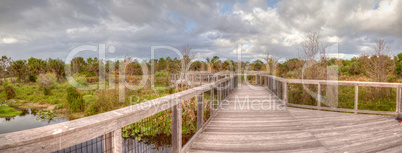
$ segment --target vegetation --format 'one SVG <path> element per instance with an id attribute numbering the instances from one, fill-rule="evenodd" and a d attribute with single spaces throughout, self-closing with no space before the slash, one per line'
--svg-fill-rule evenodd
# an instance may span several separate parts
<path id="1" fill-rule="evenodd" d="M 83 97 L 77 89 L 73 87 L 69 87 L 65 90 L 67 91 L 67 95 L 68 107 L 72 112 L 80 112 L 84 110 L 84 105 L 85 103 Z"/>
<path id="2" fill-rule="evenodd" d="M 95 58 L 88 58 L 76 57 L 68 64 L 59 59 L 39 59 L 31 58 L 27 60 L 20 60 L 14 61 L 4 55 L 0 60 L 0 81 L 4 84 L 0 90 L 0 101 L 11 102 L 13 106 L 21 107 L 30 103 L 37 103 L 53 106 L 40 111 L 38 120 L 51 119 L 58 113 L 64 113 L 73 119 L 97 114 L 136 104 L 180 91 L 186 88 L 173 88 L 163 89 L 158 87 L 170 87 L 169 74 L 179 73 L 182 67 L 182 60 L 170 57 L 140 61 L 130 58 L 114 62 Z M 226 60 L 222 60 L 217 56 L 201 61 L 196 61 L 189 65 L 183 65 L 189 67 L 191 71 L 206 71 L 210 72 L 246 70 L 253 71 L 279 76 L 284 78 L 305 79 L 326 79 L 332 75 L 327 72 L 327 67 L 338 66 L 338 80 L 374 81 L 379 82 L 401 82 L 402 70 L 402 53 L 394 57 L 384 40 L 379 40 L 371 53 L 348 59 L 330 59 L 325 56 L 325 49 L 319 39 L 319 33 L 312 33 L 306 37 L 299 49 L 299 58 L 290 59 L 280 63 L 276 58 L 266 53 L 265 61 L 257 60 L 250 62 Z M 162 137 L 169 141 L 171 129 L 171 109 L 156 114 L 149 118 L 123 128 L 123 137 L 128 138 L 134 138 L 138 140 L 147 140 L 158 139 Z M 367 87 L 368 88 L 359 88 L 359 109 L 390 111 L 395 111 L 395 89 Z M 196 116 L 197 116 L 195 99 L 183 102 L 183 142 L 196 131 Z M 155 88 L 151 88 L 149 79 L 144 87 L 137 90 L 124 89 L 126 98 L 120 101 L 119 96 L 119 76 L 124 74 L 128 85 L 139 86 L 142 76 L 147 76 L 150 72 L 143 71 L 143 67 L 150 69 L 151 65 L 155 66 Z M 295 104 L 316 105 L 316 96 L 309 94 L 301 84 L 289 84 L 289 100 Z M 338 108 L 353 108 L 354 87 L 338 86 Z M 74 80 L 83 87 L 97 87 L 81 89 L 67 82 L 65 76 L 67 69 L 71 69 Z M 323 85 L 322 90 L 324 106 L 330 106 L 331 96 L 326 94 L 331 94 L 330 89 Z M 182 51 L 184 56 L 183 60 L 188 62 L 195 58 L 189 47 L 185 46 Z M 8 105 L 2 106 L 0 114 L 9 114 L 13 112 L 18 115 L 18 111 Z M 100 68 L 105 68 L 105 79 L 100 84 L 99 75 L 103 75 Z M 307 89 L 317 92 L 317 86 L 307 85 Z M 205 119 L 208 119 L 209 106 L 205 105 Z M 310 66 L 303 70 L 305 64 Z M 210 95 L 206 93 L 206 98 Z M 249 76 L 249 80 L 253 77 Z"/>
<path id="3" fill-rule="evenodd" d="M 13 108 L 9 106 L 6 106 L 0 105 L 0 117 L 13 117 L 18 115 L 22 113 L 21 111 L 16 110 Z"/>
<path id="4" fill-rule="evenodd" d="M 7 85 L 6 87 L 5 85 L 5 91 L 7 99 L 11 99 L 15 97 L 16 95 L 14 90 L 11 86 Z"/>
<path id="5" fill-rule="evenodd" d="M 55 118 L 55 114 L 53 110 L 48 110 L 44 109 L 46 110 L 39 110 L 36 115 L 37 115 L 37 116 L 36 120 L 41 121 L 45 119 L 49 119 L 50 120 L 54 118 Z"/>
<path id="6" fill-rule="evenodd" d="M 44 91 L 44 95 L 49 95 L 52 87 L 54 86 L 55 81 L 56 77 L 52 73 L 49 73 L 45 74 L 40 74 L 39 77 L 38 82 L 39 80 L 40 86 L 43 90 Z"/>

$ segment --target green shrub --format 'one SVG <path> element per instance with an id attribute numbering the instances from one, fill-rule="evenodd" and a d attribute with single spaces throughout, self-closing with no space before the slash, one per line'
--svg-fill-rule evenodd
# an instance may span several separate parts
<path id="1" fill-rule="evenodd" d="M 167 76 L 168 74 L 168 72 L 163 70 L 161 71 L 155 72 L 155 77 Z"/>
<path id="2" fill-rule="evenodd" d="M 67 90 L 67 94 L 68 108 L 73 112 L 80 112 L 84 110 L 84 105 L 85 103 L 83 97 L 79 92 L 78 90 L 73 87 L 69 87 L 65 90 Z"/>
<path id="3" fill-rule="evenodd" d="M 113 110 L 120 104 L 123 104 L 118 102 L 119 96 L 117 91 L 115 90 L 100 90 L 96 92 L 96 96 L 89 96 L 85 97 L 87 104 L 86 115 L 88 116 Z"/>
<path id="4" fill-rule="evenodd" d="M 9 85 L 5 87 L 5 94 L 6 92 L 7 99 L 11 99 L 15 97 L 16 95 L 14 89 L 10 86 Z"/>
<path id="5" fill-rule="evenodd" d="M 29 75 L 28 78 L 30 82 L 36 82 L 37 77 L 34 75 Z"/>
<path id="6" fill-rule="evenodd" d="M 6 81 L 7 82 L 3 82 L 2 85 L 4 88 L 9 85 L 10 85 L 10 83 Z"/>
<path id="7" fill-rule="evenodd" d="M 73 75 L 74 80 L 79 84 L 86 86 L 88 86 L 89 85 L 86 77 L 77 73 Z"/>

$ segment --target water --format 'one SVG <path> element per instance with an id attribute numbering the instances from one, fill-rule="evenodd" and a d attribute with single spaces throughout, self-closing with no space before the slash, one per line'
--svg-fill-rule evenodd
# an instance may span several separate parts
<path id="1" fill-rule="evenodd" d="M 45 119 L 41 121 L 36 120 L 37 117 L 36 112 L 39 110 L 31 109 L 19 109 L 23 113 L 19 115 L 14 117 L 0 117 L 0 134 L 8 133 L 46 126 L 63 122 L 69 121 L 69 118 L 63 118 Z M 133 139 L 123 139 L 123 151 L 128 153 L 133 152 L 161 153 L 171 153 L 171 147 L 170 143 L 171 137 L 162 137 L 164 138 L 154 136 L 153 139 L 140 141 Z M 91 140 L 66 148 L 56 152 L 103 152 L 104 150 L 104 137 L 100 136 Z"/>
<path id="2" fill-rule="evenodd" d="M 35 120 L 38 117 L 35 115 L 38 110 L 30 109 L 23 109 L 21 114 L 17 116 L 13 117 L 1 117 L 0 120 L 0 134 L 8 133 L 13 132 L 25 130 L 55 124 L 68 121 L 70 120 L 67 118 L 56 118 L 49 120 L 50 119 L 45 119 L 41 121 Z"/>

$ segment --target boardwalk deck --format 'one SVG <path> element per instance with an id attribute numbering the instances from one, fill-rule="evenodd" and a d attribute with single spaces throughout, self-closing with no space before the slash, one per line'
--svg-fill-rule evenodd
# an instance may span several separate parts
<path id="1" fill-rule="evenodd" d="M 197 152 L 201 153 L 216 152 L 376 152 L 380 151 L 385 152 L 400 152 L 402 149 L 402 126 L 392 116 L 370 115 L 357 114 L 323 111 L 286 107 L 270 92 L 266 90 L 258 90 L 258 86 L 249 87 L 244 84 L 237 89 L 227 98 L 228 102 L 224 103 L 222 107 L 191 146 L 188 152 Z M 249 101 L 245 100 L 248 95 Z"/>

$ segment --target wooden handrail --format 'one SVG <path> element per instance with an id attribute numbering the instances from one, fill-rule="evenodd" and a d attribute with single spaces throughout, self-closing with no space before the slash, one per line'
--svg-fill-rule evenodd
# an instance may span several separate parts
<path id="1" fill-rule="evenodd" d="M 289 106 L 299 107 L 306 108 L 322 110 L 339 111 L 359 113 L 381 114 L 392 115 L 397 115 L 397 119 L 402 119 L 402 83 L 373 82 L 349 81 L 323 80 L 319 80 L 297 79 L 287 79 L 270 75 L 255 74 L 256 80 L 260 80 L 259 84 L 266 86 L 269 90 L 273 91 L 274 94 L 279 97 L 279 92 L 272 86 L 275 84 L 277 85 L 281 83 L 282 85 L 283 94 L 282 98 L 283 102 Z M 358 108 L 358 87 L 382 87 L 395 88 L 397 89 L 396 104 L 396 111 L 394 112 L 386 111 L 382 111 L 360 110 Z M 354 86 L 355 88 L 354 105 L 354 109 L 334 108 L 321 106 L 322 99 L 321 92 L 321 85 L 335 85 L 350 86 Z M 317 106 L 303 105 L 296 104 L 292 104 L 288 102 L 288 83 L 303 84 L 310 84 L 317 85 L 318 90 L 317 97 Z M 265 84 L 261 83 L 263 79 Z"/>
<path id="2" fill-rule="evenodd" d="M 52 152 L 69 147 L 106 134 L 113 134 L 113 141 L 112 141 L 114 148 L 113 152 L 122 152 L 122 145 L 121 128 L 128 125 L 136 122 L 170 108 L 173 108 L 173 113 L 179 113 L 177 114 L 173 114 L 172 123 L 177 125 L 171 126 L 181 128 L 181 111 L 178 111 L 182 102 L 190 99 L 205 92 L 215 88 L 219 85 L 237 79 L 236 75 L 223 79 L 180 92 L 131 106 L 75 120 L 42 127 L 9 133 L 4 134 L 0 134 L 0 152 Z M 176 144 L 179 148 L 173 148 L 173 152 L 181 152 L 181 129 L 177 129 L 172 131 L 174 141 L 171 142 L 175 143 L 180 140 L 180 144 Z M 234 81 L 236 84 L 232 84 L 237 87 L 237 81 Z"/>

